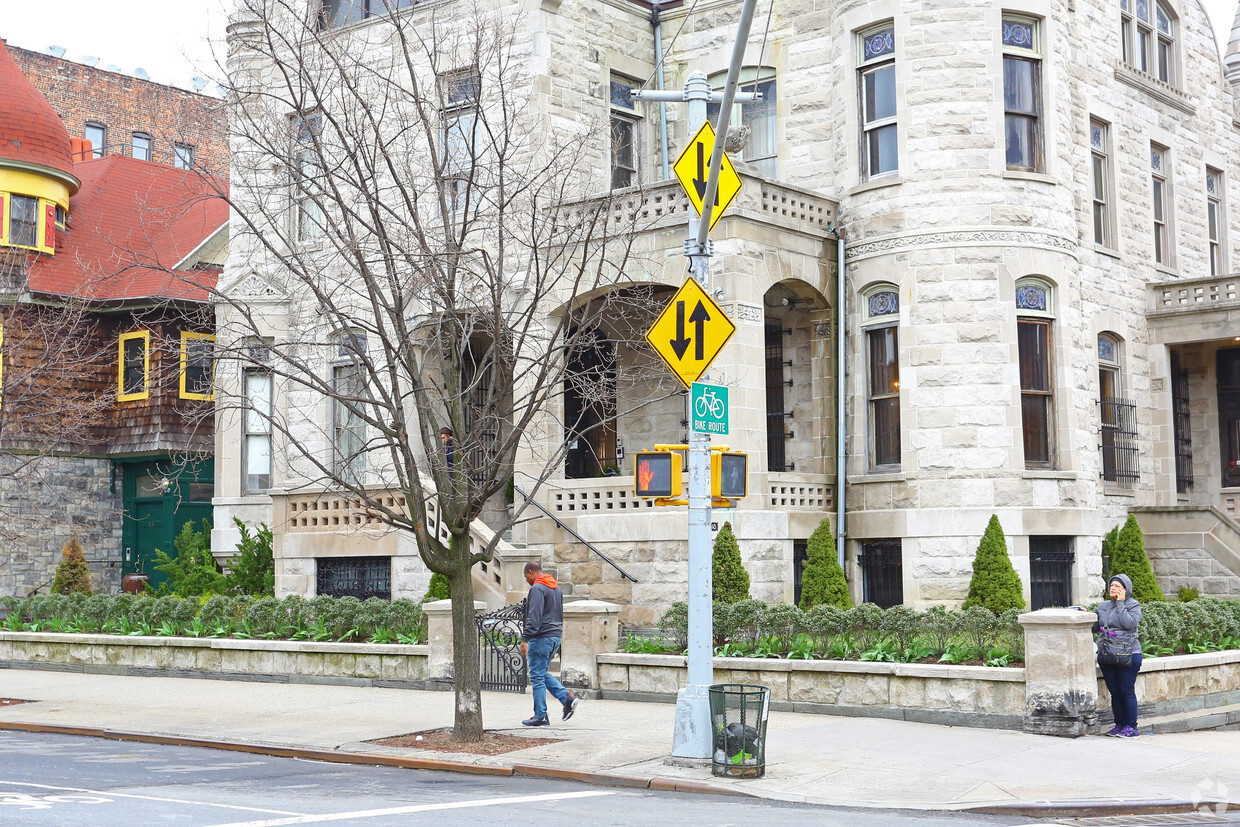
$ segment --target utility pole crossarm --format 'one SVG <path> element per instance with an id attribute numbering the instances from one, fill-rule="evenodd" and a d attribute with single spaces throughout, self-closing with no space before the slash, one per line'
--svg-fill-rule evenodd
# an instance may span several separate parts
<path id="1" fill-rule="evenodd" d="M 684 90 L 678 91 L 644 90 L 636 90 L 631 93 L 632 100 L 646 102 L 684 102 L 690 99 Z M 734 102 L 751 103 L 763 100 L 763 92 L 737 92 L 734 96 Z M 711 103 L 722 103 L 725 99 L 725 94 L 721 92 L 712 92 L 709 97 Z"/>

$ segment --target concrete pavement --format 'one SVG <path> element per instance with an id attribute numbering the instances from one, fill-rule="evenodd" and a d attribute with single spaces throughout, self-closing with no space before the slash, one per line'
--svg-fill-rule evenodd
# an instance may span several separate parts
<path id="1" fill-rule="evenodd" d="M 38 702 L 0 707 L 0 728 L 48 726 L 247 745 L 252 748 L 306 749 L 349 761 L 420 759 L 483 772 L 538 774 L 658 788 L 740 793 L 787 801 L 846 806 L 1013 812 L 1041 815 L 1122 812 L 1143 801 L 1153 811 L 1181 810 L 1206 801 L 1240 811 L 1240 731 L 1204 731 L 1116 740 L 1097 736 L 1069 740 L 1000 730 L 960 728 L 898 721 L 772 712 L 768 737 L 766 778 L 749 780 L 713 779 L 708 768 L 667 765 L 675 707 L 668 704 L 597 700 L 583 701 L 575 718 L 547 729 L 527 730 L 518 723 L 530 714 L 530 695 L 484 692 L 485 728 L 564 740 L 492 757 L 386 748 L 365 741 L 451 725 L 453 694 L 367 687 L 123 676 L 0 668 L 0 696 Z"/>

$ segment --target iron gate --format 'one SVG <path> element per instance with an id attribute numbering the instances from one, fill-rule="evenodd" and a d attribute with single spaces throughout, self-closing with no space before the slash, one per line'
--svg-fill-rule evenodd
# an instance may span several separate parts
<path id="1" fill-rule="evenodd" d="M 482 689 L 525 693 L 528 674 L 526 657 L 521 653 L 522 632 L 526 605 L 524 599 L 521 603 L 510 605 L 489 613 L 475 615 L 479 638 L 479 649 L 481 684 Z"/>

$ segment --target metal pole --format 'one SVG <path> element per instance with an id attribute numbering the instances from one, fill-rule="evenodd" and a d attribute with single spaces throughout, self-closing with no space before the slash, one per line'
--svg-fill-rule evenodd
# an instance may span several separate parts
<path id="1" fill-rule="evenodd" d="M 652 9 L 652 19 L 654 30 L 654 36 L 657 90 L 661 91 L 665 89 L 662 38 L 661 4 L 655 3 Z M 670 170 L 669 147 L 667 125 L 667 109 L 665 101 L 660 101 L 658 105 L 660 129 L 660 145 L 662 180 L 666 180 L 671 177 Z"/>
<path id="2" fill-rule="evenodd" d="M 688 542 L 689 574 L 688 685 L 678 692 L 672 754 L 679 757 L 710 758 L 713 752 L 713 732 L 710 719 L 708 687 L 713 681 L 713 608 L 711 523 L 710 435 L 690 430 L 688 442 Z M 690 271 L 708 293 L 710 289 L 709 262 L 711 247 L 708 237 L 712 209 L 717 189 L 731 107 L 735 97 L 756 0 L 745 0 L 729 67 L 711 160 L 701 219 L 690 219 L 684 248 L 690 262 Z M 694 72 L 687 81 L 685 95 L 689 105 L 689 126 L 694 128 L 706 119 L 707 104 L 711 96 L 709 84 L 704 73 Z"/>
<path id="3" fill-rule="evenodd" d="M 837 293 L 836 298 L 837 376 L 837 460 L 836 504 L 837 508 L 836 533 L 837 557 L 842 571 L 845 561 L 846 473 L 846 407 L 845 403 L 846 381 L 846 340 L 845 336 L 846 308 L 846 282 L 844 230 L 837 227 Z"/>

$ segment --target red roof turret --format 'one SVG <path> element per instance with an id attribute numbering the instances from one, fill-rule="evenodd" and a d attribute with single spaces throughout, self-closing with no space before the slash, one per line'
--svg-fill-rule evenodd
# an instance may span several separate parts
<path id="1" fill-rule="evenodd" d="M 0 117 L 0 166 L 36 167 L 31 171 L 48 173 L 68 184 L 71 194 L 77 190 L 78 184 L 71 155 L 69 135 L 61 119 L 46 98 L 29 82 L 13 60 L 2 40 L 0 40 Z"/>

